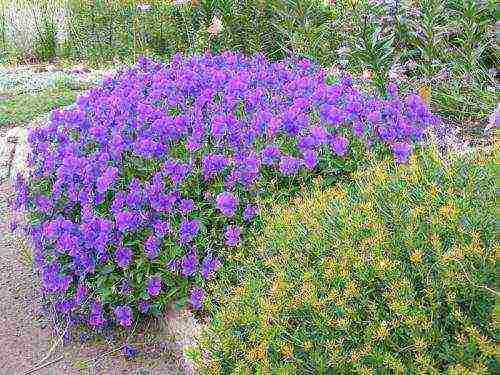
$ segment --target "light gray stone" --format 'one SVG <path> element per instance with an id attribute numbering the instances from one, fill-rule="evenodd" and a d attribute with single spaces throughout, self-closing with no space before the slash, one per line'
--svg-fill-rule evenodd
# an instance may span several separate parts
<path id="1" fill-rule="evenodd" d="M 179 310 L 174 308 L 170 308 L 166 315 L 165 321 L 167 333 L 172 337 L 179 353 L 180 357 L 185 373 L 191 375 L 197 374 L 197 369 L 195 363 L 190 360 L 187 356 L 188 351 L 196 347 L 197 345 L 197 339 L 202 332 L 203 326 L 197 321 L 189 310 Z"/>
<path id="2" fill-rule="evenodd" d="M 3 182 L 9 179 L 13 182 L 18 174 L 26 176 L 28 171 L 27 166 L 27 156 L 29 151 L 28 138 L 28 128 L 16 127 L 10 129 L 0 137 L 0 182 Z"/>

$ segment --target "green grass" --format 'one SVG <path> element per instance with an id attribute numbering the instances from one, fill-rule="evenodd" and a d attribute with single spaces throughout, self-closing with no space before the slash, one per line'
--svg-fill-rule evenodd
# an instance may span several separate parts
<path id="1" fill-rule="evenodd" d="M 0 93 L 0 128 L 6 126 L 18 126 L 28 123 L 36 118 L 57 108 L 63 107 L 74 103 L 77 97 L 81 92 L 66 87 L 58 88 L 48 89 L 33 93 Z"/>

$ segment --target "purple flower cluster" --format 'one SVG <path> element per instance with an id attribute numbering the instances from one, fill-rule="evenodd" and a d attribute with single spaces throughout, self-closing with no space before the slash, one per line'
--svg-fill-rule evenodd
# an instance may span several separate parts
<path id="1" fill-rule="evenodd" d="M 162 288 L 162 281 L 160 277 L 155 277 L 151 278 L 148 284 L 148 292 L 150 296 L 155 297 L 159 295 Z"/>
<path id="2" fill-rule="evenodd" d="M 132 317 L 133 319 L 132 309 L 128 306 L 118 306 L 114 310 L 116 318 L 119 324 L 125 327 L 130 327 L 132 324 Z"/>
<path id="3" fill-rule="evenodd" d="M 228 217 L 232 217 L 235 215 L 238 204 L 238 198 L 236 198 L 233 194 L 228 192 L 224 192 L 224 193 L 219 194 L 217 198 L 217 206 L 224 216 Z"/>
<path id="4" fill-rule="evenodd" d="M 327 71 L 306 60 L 289 60 L 272 63 L 260 55 L 249 57 L 229 52 L 217 56 L 207 55 L 188 58 L 176 54 L 167 65 L 142 58 L 137 66 L 120 73 L 79 98 L 74 108 L 53 111 L 49 125 L 30 132 L 29 179 L 18 179 L 14 208 L 27 208 L 36 220 L 26 229 L 33 242 L 35 262 L 42 279 L 42 294 L 56 303 L 67 314 L 76 314 L 96 328 L 111 320 L 129 328 L 135 313 L 161 308 L 159 295 L 175 289 L 170 298 L 188 297 L 193 307 L 200 308 L 205 297 L 200 285 L 193 287 L 193 281 L 209 279 L 221 266 L 222 248 L 240 245 L 246 225 L 258 215 L 256 197 L 265 190 L 267 176 L 288 178 L 307 173 L 319 173 L 328 160 L 336 160 L 338 165 L 347 157 L 353 144 L 369 146 L 377 142 L 393 153 L 399 163 L 407 162 L 415 142 L 423 139 L 426 128 L 440 124 L 420 97 L 412 94 L 403 99 L 393 86 L 387 99 L 357 90 L 348 76 L 333 84 L 327 83 Z M 126 294 L 106 283 L 112 271 L 114 280 L 130 280 Z"/>

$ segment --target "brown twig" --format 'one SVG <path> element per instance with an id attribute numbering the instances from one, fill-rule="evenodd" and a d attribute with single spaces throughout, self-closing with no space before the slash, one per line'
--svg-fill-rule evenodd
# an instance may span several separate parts
<path id="1" fill-rule="evenodd" d="M 63 359 L 64 357 L 65 356 L 61 356 L 51 361 L 40 365 L 30 370 L 26 371 L 23 375 L 26 375 L 31 374 L 37 371 L 47 367 Z"/>
<path id="2" fill-rule="evenodd" d="M 95 363 L 101 359 L 122 349 L 126 345 L 122 345 L 118 347 L 101 355 L 95 357 L 91 359 L 81 362 L 82 365 L 86 365 L 85 364 L 94 362 Z"/>
<path id="3" fill-rule="evenodd" d="M 473 283 L 471 279 L 469 277 L 468 273 L 467 273 L 465 268 L 461 262 L 457 260 L 457 262 L 461 267 L 463 271 L 465 277 L 469 283 L 475 287 L 484 289 L 498 296 L 500 296 L 500 293 L 492 289 L 485 285 L 480 285 Z"/>
<path id="4" fill-rule="evenodd" d="M 57 346 L 59 345 L 67 331 L 69 326 L 69 321 L 65 329 L 61 335 L 60 335 L 56 341 L 49 350 L 45 357 L 39 362 L 42 363 L 38 366 L 42 366 L 43 362 L 44 362 L 50 357 Z"/>

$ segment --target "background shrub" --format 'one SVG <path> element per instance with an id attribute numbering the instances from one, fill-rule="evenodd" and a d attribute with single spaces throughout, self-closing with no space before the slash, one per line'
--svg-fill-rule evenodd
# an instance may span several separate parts
<path id="1" fill-rule="evenodd" d="M 37 58 L 42 61 L 49 61 L 56 57 L 57 47 L 57 29 L 54 21 L 48 18 L 43 18 L 39 33 L 39 39 L 35 41 L 34 50 Z"/>
<path id="2" fill-rule="evenodd" d="M 494 157 L 480 153 L 461 159 L 443 160 L 432 151 L 424 151 L 413 157 L 409 166 L 395 166 L 392 162 L 375 164 L 355 177 L 355 182 L 324 191 L 317 191 L 297 199 L 293 205 L 275 205 L 263 214 L 264 233 L 258 235 L 234 256 L 234 270 L 240 277 L 238 284 L 216 282 L 211 286 L 214 296 L 208 304 L 214 316 L 201 343 L 203 356 L 200 362 L 204 369 L 213 373 L 371 373 L 375 372 L 416 373 L 495 373 L 497 368 L 495 356 L 495 324 L 494 320 L 496 259 Z"/>

